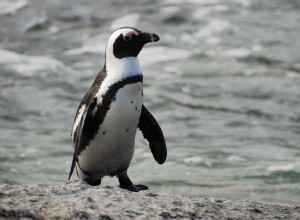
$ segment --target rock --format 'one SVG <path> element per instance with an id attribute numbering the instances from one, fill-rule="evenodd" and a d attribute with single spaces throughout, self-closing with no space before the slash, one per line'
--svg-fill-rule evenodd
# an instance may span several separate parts
<path id="1" fill-rule="evenodd" d="M 0 185 L 0 219 L 102 219 L 130 219 L 134 218 L 143 219 L 300 219 L 300 210 L 299 206 L 264 204 L 251 201 L 232 201 L 223 199 L 201 198 L 178 195 L 170 195 L 146 191 L 134 193 L 114 187 L 101 186 L 93 187 L 79 181 L 71 181 L 65 184 L 47 185 Z"/>

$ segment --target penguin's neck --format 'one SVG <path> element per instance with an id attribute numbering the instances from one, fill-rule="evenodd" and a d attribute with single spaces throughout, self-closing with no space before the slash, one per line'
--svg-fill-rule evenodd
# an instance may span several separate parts
<path id="1" fill-rule="evenodd" d="M 105 65 L 106 65 L 107 76 L 109 81 L 112 82 L 116 82 L 125 79 L 125 78 L 137 75 L 142 74 L 142 71 L 138 60 L 137 57 L 127 57 L 120 59 L 116 58 L 113 54 L 109 53 L 106 53 L 106 61 Z"/>
<path id="2" fill-rule="evenodd" d="M 116 58 L 111 54 L 107 53 L 106 56 L 105 67 L 106 71 L 106 75 L 101 85 L 101 86 L 96 94 L 96 96 L 98 99 L 98 103 L 102 103 L 102 95 L 106 93 L 107 90 L 114 84 L 123 80 L 124 80 L 129 77 L 138 75 L 142 75 L 142 71 L 139 63 L 137 57 L 128 57 L 120 59 Z"/>

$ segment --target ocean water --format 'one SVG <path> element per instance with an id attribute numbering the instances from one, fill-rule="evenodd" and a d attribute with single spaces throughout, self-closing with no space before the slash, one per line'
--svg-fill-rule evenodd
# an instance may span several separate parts
<path id="1" fill-rule="evenodd" d="M 32 184 L 65 182 L 70 168 L 73 150 L 70 135 L 72 124 L 78 104 L 104 63 L 104 51 L 107 39 L 115 28 L 126 26 L 134 26 L 142 30 L 157 33 L 161 40 L 145 47 L 139 56 L 144 73 L 144 103 L 160 123 L 165 135 L 168 149 L 168 158 L 163 166 L 156 164 L 146 144 L 138 132 L 135 154 L 128 173 L 133 182 L 147 184 L 151 190 L 170 193 L 280 203 L 300 204 L 300 27 L 300 0 L 183 0 L 142 1 L 50 0 L 45 1 L 31 0 L 1 0 L 0 7 L 0 183 L 15 184 Z M 103 184 L 119 185 L 116 179 L 107 177 L 103 180 Z"/>

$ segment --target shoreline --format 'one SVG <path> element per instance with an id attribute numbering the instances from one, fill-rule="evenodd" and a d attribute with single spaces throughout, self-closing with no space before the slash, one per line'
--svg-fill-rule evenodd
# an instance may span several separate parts
<path id="1" fill-rule="evenodd" d="M 200 198 L 192 196 L 172 195 L 152 192 L 149 190 L 136 193 L 130 192 L 114 187 L 102 185 L 93 187 L 79 181 L 70 181 L 65 184 L 17 185 L 0 184 L 0 219 L 18 219 L 22 218 L 33 219 L 133 219 L 228 219 L 300 219 L 300 206 L 292 205 L 286 205 L 268 204 L 249 201 L 235 201 L 223 199 L 209 198 Z"/>

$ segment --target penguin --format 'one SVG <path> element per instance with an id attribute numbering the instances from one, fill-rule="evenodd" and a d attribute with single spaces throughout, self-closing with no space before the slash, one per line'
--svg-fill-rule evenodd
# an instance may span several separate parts
<path id="1" fill-rule="evenodd" d="M 141 132 L 158 164 L 163 164 L 167 156 L 167 150 L 164 135 L 157 121 L 147 109 L 143 103 L 143 74 L 137 56 L 146 43 L 159 41 L 158 34 L 143 32 L 136 28 L 130 27 L 123 27 L 114 31 L 108 40 L 105 51 L 105 62 L 103 68 L 96 77 L 94 82 L 79 104 L 73 126 L 71 135 L 74 146 L 73 158 L 68 180 L 70 180 L 75 166 L 79 179 L 92 186 L 100 185 L 101 181 L 104 176 L 118 177 L 120 188 L 135 192 L 148 189 L 147 185 L 134 185 L 128 176 L 127 171 L 132 159 L 134 152 L 136 132 L 138 128 Z"/>

